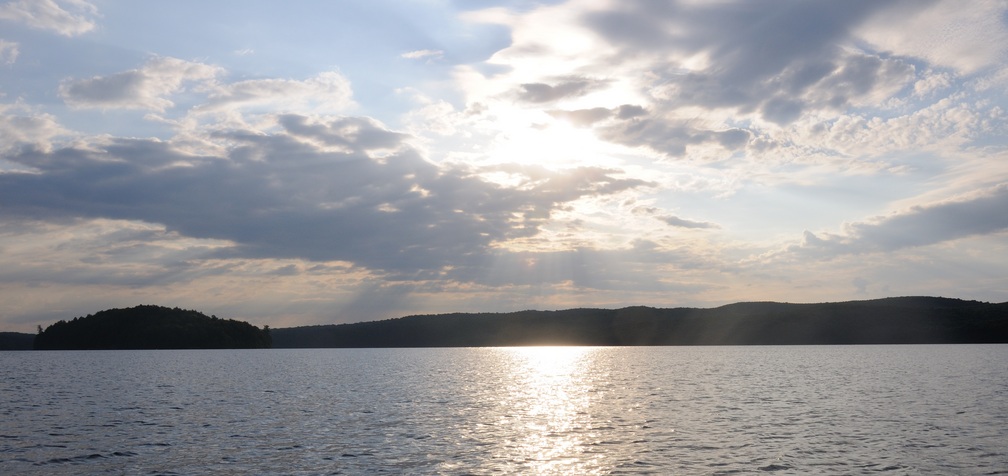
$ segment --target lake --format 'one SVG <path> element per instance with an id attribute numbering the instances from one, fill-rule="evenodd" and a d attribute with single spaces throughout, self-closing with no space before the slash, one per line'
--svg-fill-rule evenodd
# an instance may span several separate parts
<path id="1" fill-rule="evenodd" d="M 720 474 L 774 472 L 781 474 L 1008 474 L 1008 345 L 910 345 L 894 346 L 602 347 L 456 348 L 428 349 L 328 349 L 0 352 L 0 474 Z"/>

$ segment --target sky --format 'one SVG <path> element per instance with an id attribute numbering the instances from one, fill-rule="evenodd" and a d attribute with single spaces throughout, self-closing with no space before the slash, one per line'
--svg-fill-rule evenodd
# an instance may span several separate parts
<path id="1" fill-rule="evenodd" d="M 739 301 L 821 302 L 924 294 L 994 302 L 1008 299 L 1008 1 L 603 1 L 455 1 L 443 0 L 142 2 L 103 0 L 0 0 L 0 330 L 33 332 L 37 326 L 117 307 L 154 303 L 277 327 L 365 321 L 415 314 L 629 306 L 712 307 Z"/>

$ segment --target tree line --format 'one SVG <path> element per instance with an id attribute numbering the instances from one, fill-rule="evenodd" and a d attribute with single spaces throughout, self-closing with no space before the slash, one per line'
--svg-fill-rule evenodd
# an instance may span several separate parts
<path id="1" fill-rule="evenodd" d="M 630 307 L 619 309 L 574 309 L 558 311 L 524 311 L 508 313 L 461 313 L 411 316 L 381 321 L 274 329 L 274 347 L 448 347 L 471 346 L 574 345 L 614 346 L 639 345 L 784 345 L 974 343 L 1008 343 L 1008 303 L 995 304 L 938 297 L 904 297 L 834 303 L 798 304 L 767 302 L 738 303 L 711 309 Z"/>

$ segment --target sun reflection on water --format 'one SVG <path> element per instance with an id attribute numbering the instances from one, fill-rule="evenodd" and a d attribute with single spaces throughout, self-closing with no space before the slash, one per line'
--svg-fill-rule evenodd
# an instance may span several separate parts
<path id="1" fill-rule="evenodd" d="M 501 349 L 510 371 L 510 384 L 501 391 L 500 402 L 499 425 L 511 428 L 510 435 L 519 435 L 502 448 L 510 454 L 497 455 L 513 462 L 522 474 L 596 474 L 601 466 L 598 460 L 604 456 L 601 452 L 591 452 L 594 426 L 590 409 L 593 397 L 598 396 L 593 382 L 597 377 L 597 369 L 593 369 L 594 355 L 599 349 L 587 347 L 523 347 L 517 348 Z"/>

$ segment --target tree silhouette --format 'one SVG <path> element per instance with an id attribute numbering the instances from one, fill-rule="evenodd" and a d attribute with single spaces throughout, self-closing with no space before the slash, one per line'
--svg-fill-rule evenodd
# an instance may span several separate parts
<path id="1" fill-rule="evenodd" d="M 69 322 L 61 320 L 49 326 L 35 337 L 34 348 L 40 350 L 71 349 L 199 349 L 222 348 L 270 348 L 270 335 L 268 329 L 261 330 L 247 322 L 209 317 L 197 311 L 146 305 L 131 308 L 106 310 L 84 317 L 75 317 Z"/>

